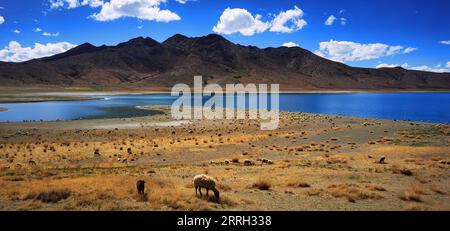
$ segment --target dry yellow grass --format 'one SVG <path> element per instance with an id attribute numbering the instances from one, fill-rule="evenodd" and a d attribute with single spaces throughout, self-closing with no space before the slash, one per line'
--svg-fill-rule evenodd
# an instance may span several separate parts
<path id="1" fill-rule="evenodd" d="M 44 123 L 0 124 L 0 210 L 240 210 L 411 210 L 418 209 L 441 210 L 450 210 L 449 197 L 449 135 L 447 127 L 430 124 L 412 126 L 405 122 L 384 121 L 295 113 L 282 113 L 279 130 L 269 132 L 259 130 L 259 121 L 238 120 L 228 121 L 198 121 L 193 124 L 175 127 L 156 127 L 145 124 L 171 120 L 164 116 L 124 119 Z M 221 199 L 219 204 L 206 197 L 196 197 L 192 184 L 192 177 L 202 173 L 217 177 Z M 145 197 L 139 196 L 136 190 L 137 179 L 147 181 Z M 382 156 L 386 156 L 386 164 L 380 164 L 376 161 Z M 130 124 L 137 127 L 114 129 L 116 125 L 126 126 Z M 406 203 L 421 205 L 416 208 L 407 208 Z M 109 129 L 93 129 L 98 125 L 109 126 Z M 249 166 L 243 164 L 247 159 L 256 164 Z M 346 203 L 346 201 L 357 202 L 363 199 L 364 203 Z M 271 164 L 263 164 L 263 160 L 271 160 Z M 413 201 L 425 201 L 419 204 Z M 383 142 L 368 143 L 379 140 Z"/>

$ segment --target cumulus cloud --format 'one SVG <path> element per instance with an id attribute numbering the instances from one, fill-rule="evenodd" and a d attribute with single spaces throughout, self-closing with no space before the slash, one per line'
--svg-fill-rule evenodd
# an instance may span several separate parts
<path id="1" fill-rule="evenodd" d="M 217 24 L 213 27 L 213 31 L 220 34 L 227 34 L 240 33 L 245 36 L 250 36 L 255 34 L 264 32 L 268 30 L 272 32 L 289 33 L 300 30 L 308 24 L 303 18 L 303 11 L 295 5 L 294 9 L 280 12 L 278 15 L 275 15 L 272 21 L 262 21 L 262 16 L 258 14 L 254 15 L 245 9 L 239 8 L 226 8 L 221 15 Z"/>
<path id="2" fill-rule="evenodd" d="M 337 18 L 333 15 L 330 15 L 327 19 L 324 24 L 328 26 L 329 26 L 333 25 Z"/>
<path id="3" fill-rule="evenodd" d="M 161 22 L 165 22 L 176 21 L 181 19 L 177 14 L 169 10 L 161 10 L 160 7 L 161 3 L 164 3 L 168 0 L 112 0 L 109 2 L 104 2 L 99 13 L 96 13 L 90 16 L 98 21 L 110 21 L 124 17 L 134 17 L 143 20 L 147 20 Z"/>
<path id="4" fill-rule="evenodd" d="M 448 65 L 450 62 L 448 63 L 447 64 L 447 68 L 443 68 L 438 65 L 435 67 L 430 67 L 426 65 L 418 66 L 411 66 L 407 63 L 401 64 L 389 64 L 383 63 L 376 66 L 376 68 L 388 68 L 401 67 L 405 69 L 411 70 L 424 71 L 440 73 L 450 72 L 450 65 Z"/>
<path id="5" fill-rule="evenodd" d="M 342 25 L 346 25 L 347 21 L 347 19 L 345 18 L 340 18 L 340 24 Z"/>
<path id="6" fill-rule="evenodd" d="M 11 41 L 4 49 L 0 50 L 0 61 L 11 62 L 20 62 L 27 61 L 32 59 L 45 57 L 54 55 L 60 53 L 62 53 L 76 46 L 68 42 L 50 43 L 45 44 L 35 43 L 33 47 L 22 47 L 21 44 L 16 41 Z"/>
<path id="7" fill-rule="evenodd" d="M 220 34 L 227 34 L 225 35 L 236 33 L 241 33 L 242 35 L 249 36 L 266 31 L 269 28 L 270 24 L 266 22 L 261 21 L 261 15 L 256 15 L 254 16 L 249 12 L 245 9 L 237 8 L 232 9 L 230 8 L 226 8 L 220 17 L 217 25 L 213 27 L 213 31 Z"/>
<path id="8" fill-rule="evenodd" d="M 450 61 L 446 63 L 446 67 L 449 68 L 450 68 Z"/>
<path id="9" fill-rule="evenodd" d="M 356 61 L 371 60 L 386 56 L 391 56 L 396 54 L 405 53 L 405 51 L 412 52 L 410 48 L 405 49 L 401 46 L 392 46 L 380 43 L 364 44 L 354 42 L 350 41 L 339 41 L 331 40 L 326 42 L 321 42 L 319 50 L 315 52 L 316 54 L 329 59 L 340 62 L 352 61 Z"/>
<path id="10" fill-rule="evenodd" d="M 44 31 L 40 28 L 36 28 L 32 31 L 37 32 L 41 32 Z"/>
<path id="11" fill-rule="evenodd" d="M 14 33 L 19 34 L 21 33 L 21 31 L 17 29 L 13 31 Z"/>
<path id="12" fill-rule="evenodd" d="M 271 24 L 270 31 L 275 32 L 287 33 L 291 33 L 299 30 L 304 28 L 307 24 L 307 23 L 303 18 L 304 13 L 301 9 L 294 5 L 294 9 L 286 10 L 288 11 L 281 12 L 274 18 Z"/>
<path id="13" fill-rule="evenodd" d="M 4 17 L 2 16 L 0 16 L 0 25 L 4 23 L 5 21 Z"/>
<path id="14" fill-rule="evenodd" d="M 283 43 L 282 46 L 287 47 L 299 47 L 299 44 L 295 43 L 291 41 L 292 42 Z"/>
<path id="15" fill-rule="evenodd" d="M 445 40 L 447 41 L 440 41 L 440 43 L 446 45 L 450 45 L 450 40 Z"/>
<path id="16" fill-rule="evenodd" d="M 108 1 L 104 0 L 50 0 L 50 8 L 54 9 L 61 8 L 71 9 L 83 6 L 89 6 L 93 8 L 101 8 L 99 12 L 92 14 L 90 17 L 98 21 L 112 21 L 120 18 L 129 17 L 137 18 L 143 20 L 147 20 L 161 22 L 165 22 L 176 21 L 182 19 L 177 14 L 169 10 L 164 10 L 160 8 L 160 5 L 166 3 L 168 0 L 112 0 Z"/>
<path id="17" fill-rule="evenodd" d="M 102 6 L 104 2 L 103 0 L 49 0 L 50 6 L 51 9 L 64 8 L 71 9 L 76 8 L 81 6 L 85 6 L 98 7 Z"/>

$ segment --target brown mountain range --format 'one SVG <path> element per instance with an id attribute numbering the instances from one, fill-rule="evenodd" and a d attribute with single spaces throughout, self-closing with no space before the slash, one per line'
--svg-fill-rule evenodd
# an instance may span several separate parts
<path id="1" fill-rule="evenodd" d="M 289 48 L 285 47 L 260 49 L 254 46 L 244 46 L 233 43 L 218 35 L 211 34 L 207 36 L 192 38 L 177 34 L 161 43 L 149 38 L 139 37 L 115 46 L 102 46 L 98 47 L 85 43 L 66 52 L 53 56 L 20 63 L 10 63 L 0 62 L 0 81 L 4 87 L 80 87 L 94 89 L 117 89 L 168 90 L 176 83 L 192 84 L 194 75 L 203 75 L 204 82 L 221 84 L 232 83 L 279 83 L 282 90 L 450 90 L 450 73 L 436 73 L 407 70 L 400 68 L 356 68 L 322 58 L 304 49 L 297 47 Z"/>

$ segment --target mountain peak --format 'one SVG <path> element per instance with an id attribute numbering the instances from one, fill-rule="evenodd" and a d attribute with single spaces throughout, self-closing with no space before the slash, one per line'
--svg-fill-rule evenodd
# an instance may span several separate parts
<path id="1" fill-rule="evenodd" d="M 164 41 L 163 44 L 170 45 L 176 45 L 185 41 L 189 39 L 188 37 L 181 34 L 176 34 L 172 36 Z"/>
<path id="2" fill-rule="evenodd" d="M 154 46 L 159 45 L 159 42 L 149 37 L 144 37 L 141 36 L 134 38 L 126 42 L 122 43 L 119 44 L 118 47 L 129 46 Z"/>
<path id="3" fill-rule="evenodd" d="M 230 43 L 230 41 L 229 41 L 222 36 L 218 34 L 209 34 L 209 35 L 201 37 L 200 40 L 207 41 L 212 43 L 213 42 L 223 42 Z"/>
<path id="4" fill-rule="evenodd" d="M 104 49 L 95 46 L 91 44 L 86 42 L 67 51 L 63 53 L 55 55 L 51 57 L 43 58 L 48 61 L 53 61 L 67 57 L 72 56 L 83 54 L 87 53 L 94 52 L 100 49 Z"/>
<path id="5" fill-rule="evenodd" d="M 171 37 L 166 40 L 183 40 L 188 39 L 188 37 L 184 35 L 180 34 L 176 34 Z"/>

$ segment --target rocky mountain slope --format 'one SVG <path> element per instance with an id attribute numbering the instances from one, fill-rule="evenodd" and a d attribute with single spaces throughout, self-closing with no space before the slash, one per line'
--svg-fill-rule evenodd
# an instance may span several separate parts
<path id="1" fill-rule="evenodd" d="M 168 90 L 176 83 L 192 84 L 194 75 L 203 75 L 204 82 L 224 84 L 231 83 L 279 83 L 282 90 L 450 90 L 450 73 L 436 73 L 406 70 L 402 68 L 383 68 L 379 69 L 355 68 L 325 59 L 299 47 L 289 48 L 285 47 L 261 49 L 253 46 L 244 46 L 233 43 L 218 35 L 212 34 L 207 36 L 192 38 L 177 34 L 160 43 L 150 38 L 139 37 L 115 46 L 93 46 L 87 42 L 64 53 L 53 56 L 20 63 L 10 63 L 0 62 L 0 82 L 7 87 L 79 87 L 95 89 L 115 89 Z"/>

